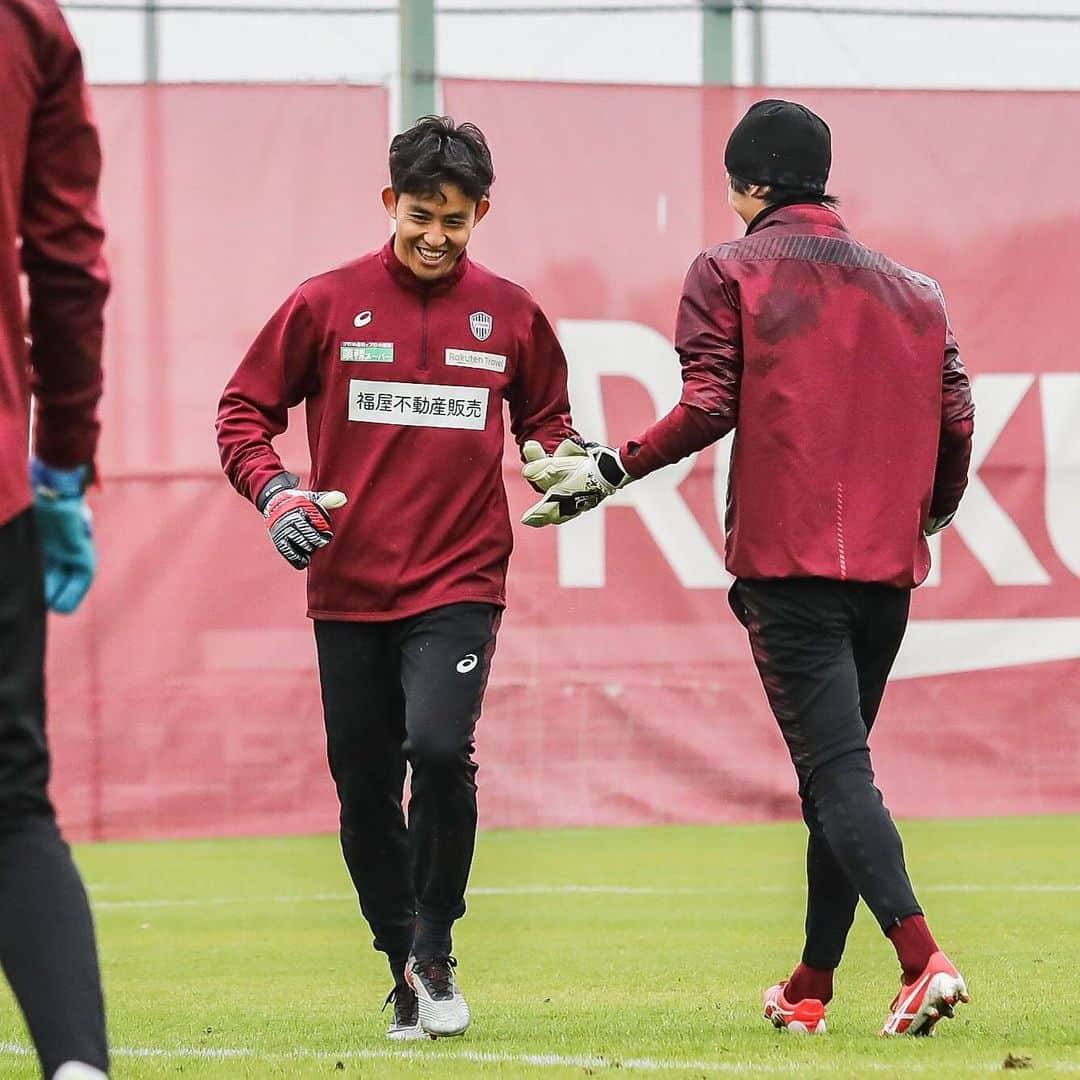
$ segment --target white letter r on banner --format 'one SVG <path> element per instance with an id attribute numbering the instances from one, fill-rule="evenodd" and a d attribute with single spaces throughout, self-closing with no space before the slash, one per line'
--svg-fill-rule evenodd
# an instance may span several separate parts
<path id="1" fill-rule="evenodd" d="M 606 503 L 557 530 L 559 585 L 570 588 L 602 588 L 605 583 L 605 505 L 633 506 L 680 581 L 685 588 L 723 588 L 732 583 L 722 561 L 677 489 L 693 467 L 694 458 L 688 458 L 629 486 Z M 643 385 L 652 397 L 658 418 L 676 404 L 682 391 L 678 359 L 669 341 L 650 327 L 633 322 L 590 320 L 561 320 L 557 329 L 568 357 L 570 398 L 576 427 L 585 437 L 600 441 L 608 440 L 601 393 L 601 376 L 631 377 Z M 638 432 L 615 432 L 620 441 Z"/>

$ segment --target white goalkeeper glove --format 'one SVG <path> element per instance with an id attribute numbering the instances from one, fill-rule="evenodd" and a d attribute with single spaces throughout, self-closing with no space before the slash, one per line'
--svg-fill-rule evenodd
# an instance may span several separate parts
<path id="1" fill-rule="evenodd" d="M 526 511 L 521 520 L 526 525 L 537 528 L 552 524 L 562 524 L 593 508 L 631 480 L 614 449 L 600 444 L 589 444 L 584 447 L 568 438 L 562 442 L 551 456 L 546 455 L 538 442 L 527 441 L 522 449 L 526 462 L 522 472 L 523 477 L 544 492 L 544 497 Z"/>
<path id="2" fill-rule="evenodd" d="M 272 541 L 279 552 L 295 569 L 303 570 L 307 568 L 315 551 L 328 545 L 333 538 L 328 511 L 345 506 L 347 499 L 344 493 L 335 490 L 327 491 L 298 490 L 299 478 L 292 473 L 283 473 L 266 484 L 256 500 L 256 506 L 263 514 Z"/>
<path id="3" fill-rule="evenodd" d="M 930 517 L 927 522 L 924 528 L 924 535 L 929 536 L 939 533 L 951 524 L 955 516 L 955 512 L 937 517 Z"/>

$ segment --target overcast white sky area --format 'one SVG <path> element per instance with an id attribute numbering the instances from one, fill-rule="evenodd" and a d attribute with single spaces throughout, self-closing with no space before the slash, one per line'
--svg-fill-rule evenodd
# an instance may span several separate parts
<path id="1" fill-rule="evenodd" d="M 762 0 L 763 85 L 1025 89 L 1080 89 L 1080 0 Z M 702 15 L 693 0 L 441 0 L 437 26 L 437 67 L 441 76 L 630 83 L 693 84 L 702 80 Z M 397 18 L 392 0 L 158 0 L 159 77 L 166 81 L 306 81 L 393 84 L 397 64 Z M 93 82 L 139 82 L 145 73 L 143 0 L 73 0 L 63 4 L 82 47 Z M 753 18 L 743 10 L 736 14 L 736 83 L 753 82 Z M 295 9 L 292 13 L 266 13 L 272 7 Z M 1002 18 L 1006 13 L 1024 13 L 1028 19 Z M 597 6 L 620 9 L 599 14 Z M 256 5 L 258 14 L 239 10 Z"/>

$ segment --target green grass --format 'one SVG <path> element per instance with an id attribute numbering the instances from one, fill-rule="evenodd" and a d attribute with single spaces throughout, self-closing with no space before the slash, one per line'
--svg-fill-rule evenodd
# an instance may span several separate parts
<path id="1" fill-rule="evenodd" d="M 1080 818 L 905 823 L 903 828 L 913 877 L 935 932 L 967 976 L 974 1000 L 932 1040 L 879 1040 L 876 1035 L 897 985 L 896 958 L 865 910 L 861 910 L 838 981 L 826 1039 L 799 1039 L 773 1030 L 759 1017 L 761 988 L 787 974 L 800 949 L 802 830 L 794 825 L 482 833 L 479 841 L 468 914 L 455 933 L 460 979 L 473 1007 L 474 1025 L 464 1038 L 394 1047 L 382 1037 L 386 1018 L 378 1013 L 389 982 L 357 911 L 334 837 L 95 845 L 77 851 L 96 906 L 118 1077 L 518 1077 L 569 1077 L 621 1073 L 719 1077 L 730 1072 L 831 1077 L 975 1076 L 998 1070 L 1008 1054 L 1032 1058 L 1035 1075 L 1078 1074 L 1080 1058 Z M 2 991 L 0 1043 L 29 1045 L 11 999 Z M 0 1053 L 0 1077 L 34 1077 L 34 1062 L 9 1050 Z M 499 889 L 568 886 L 634 887 L 641 892 L 483 892 Z M 531 1064 L 527 1054 L 600 1062 Z M 243 1054 L 213 1058 L 192 1052 L 233 1050 Z M 134 1049 L 156 1049 L 158 1056 L 133 1056 Z"/>

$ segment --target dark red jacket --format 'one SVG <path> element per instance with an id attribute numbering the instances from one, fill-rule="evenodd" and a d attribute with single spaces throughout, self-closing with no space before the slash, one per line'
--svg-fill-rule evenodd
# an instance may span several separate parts
<path id="1" fill-rule="evenodd" d="M 620 448 L 630 474 L 640 476 L 701 448 L 735 428 L 728 489 L 726 566 L 739 578 L 823 577 L 912 587 L 924 581 L 931 563 L 923 529 L 930 517 L 954 512 L 966 485 L 974 410 L 970 389 L 937 283 L 855 242 L 834 210 L 812 204 L 778 208 L 756 219 L 746 237 L 702 252 L 688 273 L 677 319 L 676 346 L 682 362 L 683 392 L 679 406 L 643 435 Z"/>
<path id="2" fill-rule="evenodd" d="M 572 435 L 564 354 L 544 314 L 526 291 L 462 256 L 454 270 L 434 285 L 425 285 L 396 259 L 392 239 L 382 250 L 306 282 L 293 293 L 259 335 L 226 388 L 218 411 L 218 441 L 225 473 L 239 492 L 252 500 L 283 467 L 270 441 L 286 428 L 288 407 L 305 402 L 313 488 L 344 490 L 349 505 L 333 513 L 334 541 L 313 556 L 308 579 L 309 616 L 333 620 L 389 620 L 459 601 L 476 601 L 502 605 L 512 534 L 502 475 L 504 439 L 503 403 L 508 403 L 513 433 L 519 444 L 534 438 L 550 450 Z"/>
<path id="3" fill-rule="evenodd" d="M 0 525 L 9 520 L 32 502 L 27 471 L 30 390 L 37 399 L 36 452 L 47 463 L 65 469 L 93 461 L 98 435 L 96 407 L 101 391 L 102 310 L 108 291 L 108 273 L 102 257 L 103 233 L 96 200 L 101 154 L 87 99 L 80 54 L 54 0 L 0 0 Z M 20 268 L 27 273 L 30 303 L 28 320 L 20 291 Z"/>

